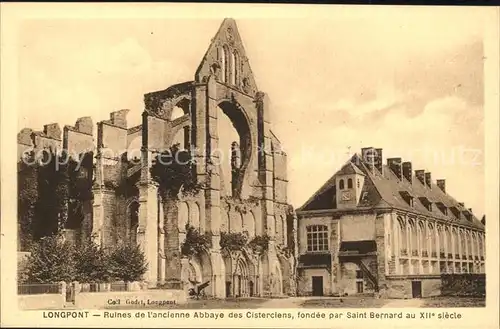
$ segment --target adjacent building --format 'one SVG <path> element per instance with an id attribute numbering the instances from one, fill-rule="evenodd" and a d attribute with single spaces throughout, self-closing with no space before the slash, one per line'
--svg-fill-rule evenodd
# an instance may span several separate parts
<path id="1" fill-rule="evenodd" d="M 382 148 L 362 148 L 361 154 L 355 154 L 297 211 L 298 221 L 298 294 L 303 295 L 328 295 L 379 294 L 384 297 L 403 298 L 435 296 L 440 293 L 440 274 L 445 273 L 485 273 L 485 227 L 463 203 L 457 201 L 447 193 L 445 179 L 432 180 L 431 172 L 423 170 L 413 170 L 412 162 L 403 162 L 401 158 L 388 158 L 386 164 L 382 163 Z"/>

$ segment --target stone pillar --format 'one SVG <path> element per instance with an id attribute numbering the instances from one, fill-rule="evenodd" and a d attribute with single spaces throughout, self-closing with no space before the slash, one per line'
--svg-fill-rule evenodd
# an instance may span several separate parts
<path id="1" fill-rule="evenodd" d="M 156 286 L 158 279 L 158 228 L 159 224 L 158 211 L 158 189 L 156 184 L 152 180 L 150 176 L 149 170 L 152 160 L 152 152 L 143 146 L 142 153 L 142 165 L 140 182 L 138 183 L 139 195 L 139 206 L 137 238 L 137 242 L 141 249 L 144 253 L 148 264 L 148 268 L 144 277 L 150 288 Z"/>
<path id="2" fill-rule="evenodd" d="M 96 158 L 95 182 L 92 188 L 93 196 L 93 219 L 92 224 L 91 235 L 93 242 L 98 245 L 102 245 L 102 229 L 104 221 L 103 188 L 104 188 L 103 171 L 103 167 L 102 158 L 101 154 L 97 153 Z"/>
<path id="3" fill-rule="evenodd" d="M 161 198 L 158 198 L 158 219 L 159 217 L 158 224 L 158 261 L 157 276 L 159 283 L 163 285 L 165 282 L 166 267 L 165 250 L 165 237 L 164 218 L 164 214 L 163 203 L 161 202 Z"/>
<path id="4" fill-rule="evenodd" d="M 387 217 L 389 218 L 390 215 L 383 214 L 381 215 L 377 215 L 375 221 L 375 240 L 378 253 L 377 266 L 377 271 L 376 275 L 378 283 L 379 294 L 386 295 L 386 273 L 387 259 L 385 249 L 386 244 L 385 243 L 386 236 L 385 232 L 385 228 L 386 222 L 388 223 Z"/>

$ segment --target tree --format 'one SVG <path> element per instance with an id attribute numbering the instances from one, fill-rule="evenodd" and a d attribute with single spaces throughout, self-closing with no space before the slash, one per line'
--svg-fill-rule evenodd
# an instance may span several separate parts
<path id="1" fill-rule="evenodd" d="M 63 240 L 60 235 L 54 235 L 41 238 L 37 243 L 33 243 L 30 250 L 31 254 L 27 259 L 24 271 L 19 279 L 24 283 L 54 283 L 62 281 L 67 282 L 73 281 L 75 276 L 75 266 L 73 258 L 74 254 L 74 250 L 72 246 L 69 242 Z"/>
<path id="2" fill-rule="evenodd" d="M 112 270 L 109 266 L 109 254 L 104 249 L 100 247 L 92 241 L 89 241 L 84 244 L 81 247 L 74 255 L 75 263 L 75 279 L 80 282 L 91 283 L 95 283 L 108 282 L 112 276 Z"/>
<path id="3" fill-rule="evenodd" d="M 145 273 L 148 267 L 144 254 L 138 245 L 136 245 L 129 243 L 119 243 L 111 252 L 109 258 L 111 273 L 114 279 L 122 280 L 126 282 L 140 281 Z"/>
<path id="4" fill-rule="evenodd" d="M 189 193 L 194 194 L 198 192 L 201 187 L 201 185 L 197 183 L 195 168 L 196 163 L 188 150 L 181 150 L 179 144 L 175 144 L 169 149 L 159 154 L 153 159 L 153 163 L 150 170 L 151 175 L 154 181 L 158 183 L 160 192 L 163 197 L 171 197 L 177 195 L 181 190 L 185 193 Z"/>
<path id="5" fill-rule="evenodd" d="M 38 172 L 38 167 L 34 160 L 34 151 L 25 155 L 18 163 L 18 217 L 19 231 L 18 233 L 20 246 L 21 250 L 29 250 L 34 234 L 34 227 L 36 203 L 38 198 L 38 182 L 37 178 Z"/>
<path id="6" fill-rule="evenodd" d="M 39 189 L 38 196 L 38 201 L 36 207 L 36 226 L 37 238 L 56 234 L 65 228 L 68 216 L 69 181 L 68 166 L 68 157 L 66 152 L 59 154 L 53 151 L 46 151 L 39 167 L 38 182 Z"/>

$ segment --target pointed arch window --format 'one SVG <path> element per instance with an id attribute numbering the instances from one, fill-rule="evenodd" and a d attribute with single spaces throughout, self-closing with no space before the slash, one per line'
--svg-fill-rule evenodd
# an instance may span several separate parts
<path id="1" fill-rule="evenodd" d="M 225 83 L 226 82 L 228 81 L 228 76 L 230 63 L 229 50 L 228 48 L 225 44 L 220 51 L 221 74 L 221 81 Z"/>
<path id="2" fill-rule="evenodd" d="M 231 84 L 236 86 L 238 83 L 238 79 L 239 79 L 238 75 L 239 61 L 239 57 L 237 51 L 234 51 L 232 54 L 231 73 Z"/>

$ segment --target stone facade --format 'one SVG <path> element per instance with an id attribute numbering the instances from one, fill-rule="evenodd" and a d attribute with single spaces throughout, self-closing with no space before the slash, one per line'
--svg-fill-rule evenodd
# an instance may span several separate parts
<path id="1" fill-rule="evenodd" d="M 99 244 L 104 246 L 116 244 L 120 241 L 131 241 L 140 245 L 146 256 L 149 266 L 145 278 L 151 287 L 181 281 L 187 287 L 193 282 L 211 281 L 206 293 L 218 297 L 254 295 L 272 295 L 295 294 L 295 236 L 296 218 L 287 201 L 286 153 L 282 152 L 280 142 L 271 130 L 270 116 L 272 109 L 267 94 L 258 90 L 234 20 L 225 18 L 194 75 L 194 80 L 173 85 L 164 90 L 149 93 L 144 96 L 145 108 L 140 126 L 128 127 L 127 120 L 128 109 L 112 112 L 109 120 L 97 122 L 97 145 L 94 145 L 92 120 L 87 117 L 78 119 L 74 127 L 65 127 L 63 134 L 57 124 L 47 125 L 42 133 L 24 129 L 18 134 L 19 156 L 28 149 L 63 148 L 74 154 L 92 153 L 95 165 L 85 174 L 93 176 L 92 197 L 84 206 L 84 220 L 79 227 L 67 231 L 67 236 L 78 236 L 76 243 L 92 237 Z M 150 170 L 154 156 L 179 142 L 181 148 L 193 150 L 196 163 L 196 178 L 203 187 L 196 195 L 185 195 L 181 192 L 175 197 L 165 199 L 160 196 L 157 185 L 151 177 Z M 265 252 L 257 253 L 247 248 L 230 252 L 219 247 L 220 237 L 223 232 L 239 232 L 247 235 L 250 240 L 257 236 L 268 235 L 269 242 Z M 181 246 L 186 236 L 186 223 L 211 237 L 212 247 L 197 255 L 187 258 L 181 255 Z M 231 172 L 224 172 L 218 151 L 229 145 L 219 145 L 222 139 L 218 130 L 218 120 L 229 119 L 239 136 L 231 145 Z"/>
<path id="2" fill-rule="evenodd" d="M 413 176 L 410 162 L 402 163 L 400 158 L 387 159 L 387 167 L 381 163 L 382 149 L 365 148 L 360 155 L 356 154 L 297 211 L 298 220 L 299 270 L 299 295 L 349 295 L 366 293 L 396 298 L 426 297 L 440 295 L 442 273 L 485 273 L 485 227 L 464 204 L 456 201 L 446 193 L 445 181 L 441 179 L 433 184 L 430 173 L 418 169 Z"/>

